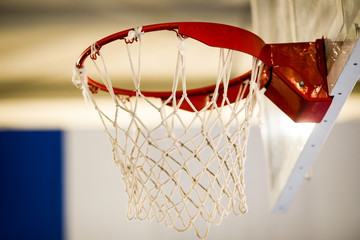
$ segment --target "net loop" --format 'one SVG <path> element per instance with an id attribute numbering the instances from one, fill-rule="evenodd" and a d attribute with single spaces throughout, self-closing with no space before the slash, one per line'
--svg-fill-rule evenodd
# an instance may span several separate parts
<path id="1" fill-rule="evenodd" d="M 140 39 L 141 39 L 144 33 L 142 30 L 142 26 L 139 26 L 128 32 L 128 36 L 124 39 L 126 44 L 133 43 L 134 41 L 136 42 Z"/>
<path id="2" fill-rule="evenodd" d="M 98 44 L 96 42 L 92 44 L 91 47 L 90 57 L 92 60 L 96 60 L 98 55 L 99 55 L 100 48 Z"/>
<path id="3" fill-rule="evenodd" d="M 87 80 L 88 80 L 85 68 L 80 68 L 74 67 L 73 72 L 72 81 L 75 86 L 80 89 L 81 89 L 83 97 L 86 103 L 90 101 L 94 101 L 92 94 L 91 89 L 88 84 Z M 97 103 L 93 102 L 95 105 L 96 107 L 96 104 Z"/>

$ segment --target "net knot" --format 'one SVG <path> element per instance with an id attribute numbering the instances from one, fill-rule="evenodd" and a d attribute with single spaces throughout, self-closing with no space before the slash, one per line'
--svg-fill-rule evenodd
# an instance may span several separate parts
<path id="1" fill-rule="evenodd" d="M 79 68 L 75 66 L 73 71 L 73 75 L 72 80 L 73 84 L 78 88 L 82 90 L 82 92 L 85 102 L 92 98 L 91 97 L 89 91 L 89 86 L 87 80 L 87 74 L 85 68 Z"/>
<path id="2" fill-rule="evenodd" d="M 138 26 L 140 27 L 137 27 L 132 30 L 131 29 L 128 33 L 128 35 L 125 39 L 125 41 L 128 45 L 128 43 L 133 43 L 135 40 L 136 42 L 140 39 L 141 39 L 144 33 L 142 30 L 142 26 Z"/>
<path id="3" fill-rule="evenodd" d="M 73 75 L 72 80 L 73 83 L 76 87 L 81 89 L 83 85 L 83 83 L 81 79 L 84 78 L 85 73 L 85 69 L 83 68 L 79 68 L 75 67 L 73 71 Z"/>
<path id="4" fill-rule="evenodd" d="M 185 43 L 184 41 L 185 39 L 179 37 L 179 41 L 180 39 L 178 47 L 178 52 L 181 54 L 179 55 L 184 55 L 185 53 Z"/>

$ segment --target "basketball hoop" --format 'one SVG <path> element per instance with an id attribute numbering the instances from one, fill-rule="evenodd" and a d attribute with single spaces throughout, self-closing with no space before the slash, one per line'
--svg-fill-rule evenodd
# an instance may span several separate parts
<path id="1" fill-rule="evenodd" d="M 74 83 L 83 90 L 84 97 L 91 101 L 99 115 L 112 144 L 114 160 L 121 169 L 129 204 L 127 215 L 129 219 L 155 220 L 182 232 L 193 226 L 199 238 L 206 238 L 210 224 L 219 224 L 223 218 L 232 212 L 238 215 L 245 213 L 247 209 L 244 187 L 244 166 L 251 119 L 253 117 L 260 89 L 266 87 L 265 95 L 273 101 L 294 120 L 303 121 L 320 121 L 331 102 L 331 98 L 327 95 L 326 73 L 322 66 L 321 41 L 314 43 L 271 45 L 266 44 L 257 36 L 245 30 L 225 25 L 210 23 L 169 23 L 146 26 L 127 30 L 106 37 L 96 42 L 86 49 L 80 57 L 75 68 Z M 174 31 L 179 43 L 175 70 L 171 91 L 147 91 L 142 89 L 141 80 L 142 59 L 141 50 L 143 35 L 153 31 Z M 214 85 L 193 89 L 187 89 L 187 74 L 185 64 L 185 42 L 188 37 L 215 48 L 219 48 L 219 58 L 218 71 Z M 114 80 L 110 76 L 101 49 L 107 45 L 116 41 L 126 45 L 134 89 L 113 88 Z M 244 52 L 254 57 L 251 71 L 239 77 L 230 79 L 233 51 Z M 113 103 L 113 113 L 107 114 L 100 106 L 96 97 L 98 90 L 107 91 Z M 89 57 L 100 75 L 100 81 L 96 81 L 88 76 L 84 61 Z M 129 50 L 128 45 L 138 46 L 138 54 L 135 59 Z M 303 65 L 299 66 L 299 60 L 295 64 L 288 61 L 289 56 L 293 58 L 302 59 Z M 143 109 L 148 110 L 148 115 L 143 115 Z M 310 82 L 306 80 L 310 73 L 312 77 Z M 306 50 L 299 55 L 298 49 Z M 148 116 L 155 118 L 150 122 Z M 288 104 L 294 100 L 294 106 Z M 304 64 L 309 69 L 303 70 Z"/>

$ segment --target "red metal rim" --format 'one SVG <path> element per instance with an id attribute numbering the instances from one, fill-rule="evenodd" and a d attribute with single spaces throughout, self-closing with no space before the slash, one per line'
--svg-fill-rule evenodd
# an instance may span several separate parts
<path id="1" fill-rule="evenodd" d="M 145 33 L 168 30 L 172 31 L 176 30 L 179 35 L 195 39 L 209 46 L 230 49 L 248 54 L 256 57 L 261 60 L 269 66 L 271 66 L 270 55 L 268 53 L 265 42 L 258 36 L 246 30 L 239 28 L 227 25 L 215 23 L 195 22 L 179 22 L 175 23 L 166 23 L 143 26 L 141 30 Z M 105 45 L 117 40 L 123 40 L 128 36 L 128 32 L 134 29 L 129 29 L 110 35 L 100 40 L 95 43 L 97 50 L 99 50 Z M 215 85 L 186 91 L 189 96 L 194 96 L 211 94 L 215 87 Z M 76 68 L 84 68 L 85 60 L 91 55 L 91 46 L 89 46 L 80 56 L 76 64 Z M 169 91 L 163 92 L 150 92 L 142 91 L 142 95 L 163 98 L 161 99 L 167 98 L 173 93 Z M 105 85 L 95 81 L 92 78 L 88 77 L 88 83 L 96 88 L 104 91 L 108 91 Z M 247 73 L 230 81 L 230 85 L 239 84 L 245 80 L 249 79 L 250 75 L 251 74 Z M 132 90 L 114 88 L 114 93 L 117 94 L 132 96 L 137 94 Z M 266 83 L 266 81 L 262 81 L 261 86 L 262 88 Z M 181 91 L 176 94 L 181 96 L 182 92 Z"/>

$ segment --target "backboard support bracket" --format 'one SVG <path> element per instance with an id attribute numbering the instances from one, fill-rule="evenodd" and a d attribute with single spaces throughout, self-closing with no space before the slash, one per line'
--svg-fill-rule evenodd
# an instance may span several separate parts
<path id="1" fill-rule="evenodd" d="M 314 128 L 302 149 L 297 159 L 291 161 L 286 164 L 284 164 L 277 179 L 272 184 L 270 194 L 270 202 L 274 213 L 285 213 L 291 204 L 314 160 L 316 157 L 335 122 L 338 115 L 356 83 L 359 79 L 360 73 L 360 40 L 344 41 L 343 48 L 352 49 L 351 53 L 348 58 L 340 55 L 329 72 L 328 79 L 330 94 L 333 98 L 333 101 L 322 121 L 319 123 L 315 124 Z"/>

